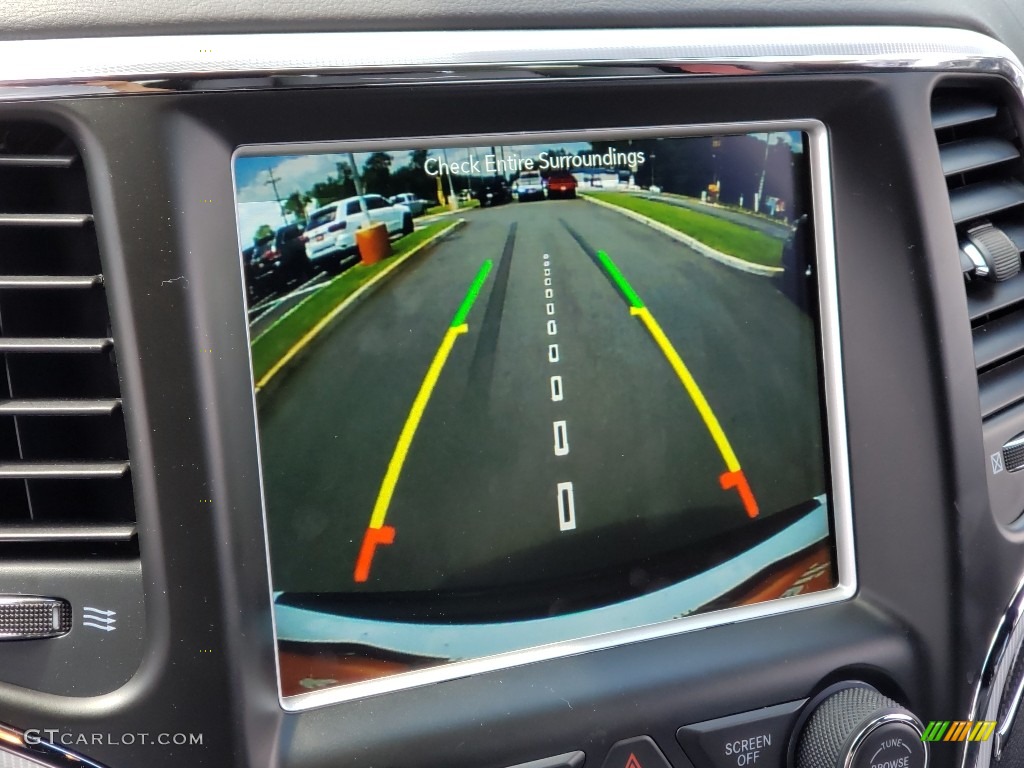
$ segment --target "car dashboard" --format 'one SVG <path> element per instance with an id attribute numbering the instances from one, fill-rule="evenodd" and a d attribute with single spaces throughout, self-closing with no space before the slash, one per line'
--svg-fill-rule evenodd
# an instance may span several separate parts
<path id="1" fill-rule="evenodd" d="M 0 12 L 0 607 L 0 766 L 460 766 L 542 768 L 980 768 L 1019 760 L 1024 593 L 1024 273 L 1024 22 L 1011 6 L 859 3 L 848 8 L 732 3 L 429 8 L 234 7 L 50 9 L 19 0 Z"/>

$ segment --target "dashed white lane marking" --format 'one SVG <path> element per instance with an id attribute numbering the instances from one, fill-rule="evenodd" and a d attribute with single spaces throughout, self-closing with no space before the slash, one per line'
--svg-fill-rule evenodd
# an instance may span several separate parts
<path id="1" fill-rule="evenodd" d="M 559 530 L 563 532 L 576 529 L 576 523 L 573 482 L 561 482 L 556 484 Z M 564 456 L 569 454 L 569 448 L 567 424 L 565 420 L 553 421 L 554 452 L 555 456 Z M 552 375 L 550 379 L 550 393 L 552 402 L 561 402 L 564 397 L 562 375 Z M 544 253 L 544 285 L 552 286 L 549 255 Z M 559 362 L 560 356 L 558 344 L 550 344 L 548 348 L 548 358 L 551 363 Z M 552 319 L 547 322 L 547 335 L 557 335 L 556 321 Z M 555 314 L 555 306 L 553 302 L 547 302 L 545 308 L 548 317 Z M 553 299 L 553 289 L 547 286 L 544 293 L 546 299 Z"/>
<path id="2" fill-rule="evenodd" d="M 554 454 L 557 456 L 564 456 L 569 454 L 569 445 L 567 431 L 567 424 L 565 420 L 562 420 L 553 422 L 554 442 Z"/>
<path id="3" fill-rule="evenodd" d="M 561 401 L 563 398 L 562 377 L 560 375 L 550 376 L 551 401 L 556 402 Z"/>
<path id="4" fill-rule="evenodd" d="M 560 531 L 572 530 L 576 527 L 573 482 L 562 482 L 557 484 L 557 499 Z"/>

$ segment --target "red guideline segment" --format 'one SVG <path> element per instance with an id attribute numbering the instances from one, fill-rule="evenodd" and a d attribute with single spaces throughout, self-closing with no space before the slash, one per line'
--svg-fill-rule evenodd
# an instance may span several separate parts
<path id="1" fill-rule="evenodd" d="M 735 471 L 727 471 L 720 476 L 720 484 L 724 491 L 735 487 L 739 494 L 745 510 L 749 518 L 754 518 L 758 516 L 759 508 L 753 493 L 742 469 Z"/>
<path id="2" fill-rule="evenodd" d="M 393 543 L 395 536 L 395 530 L 393 526 L 385 525 L 379 528 L 367 528 L 358 557 L 354 574 L 354 581 L 360 583 L 368 581 L 373 558 L 378 545 L 389 545 Z"/>

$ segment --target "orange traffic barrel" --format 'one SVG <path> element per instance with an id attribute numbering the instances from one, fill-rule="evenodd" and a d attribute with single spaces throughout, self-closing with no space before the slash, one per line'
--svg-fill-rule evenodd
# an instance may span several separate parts
<path id="1" fill-rule="evenodd" d="M 392 249 L 386 225 L 382 223 L 377 223 L 356 231 L 356 242 L 362 264 L 369 265 L 374 264 L 392 255 Z"/>

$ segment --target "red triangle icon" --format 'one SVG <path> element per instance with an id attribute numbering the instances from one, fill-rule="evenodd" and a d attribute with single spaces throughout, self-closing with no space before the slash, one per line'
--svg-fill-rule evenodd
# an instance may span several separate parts
<path id="1" fill-rule="evenodd" d="M 625 768 L 643 768 L 640 762 L 633 753 L 630 753 L 629 757 L 625 765 Z"/>

